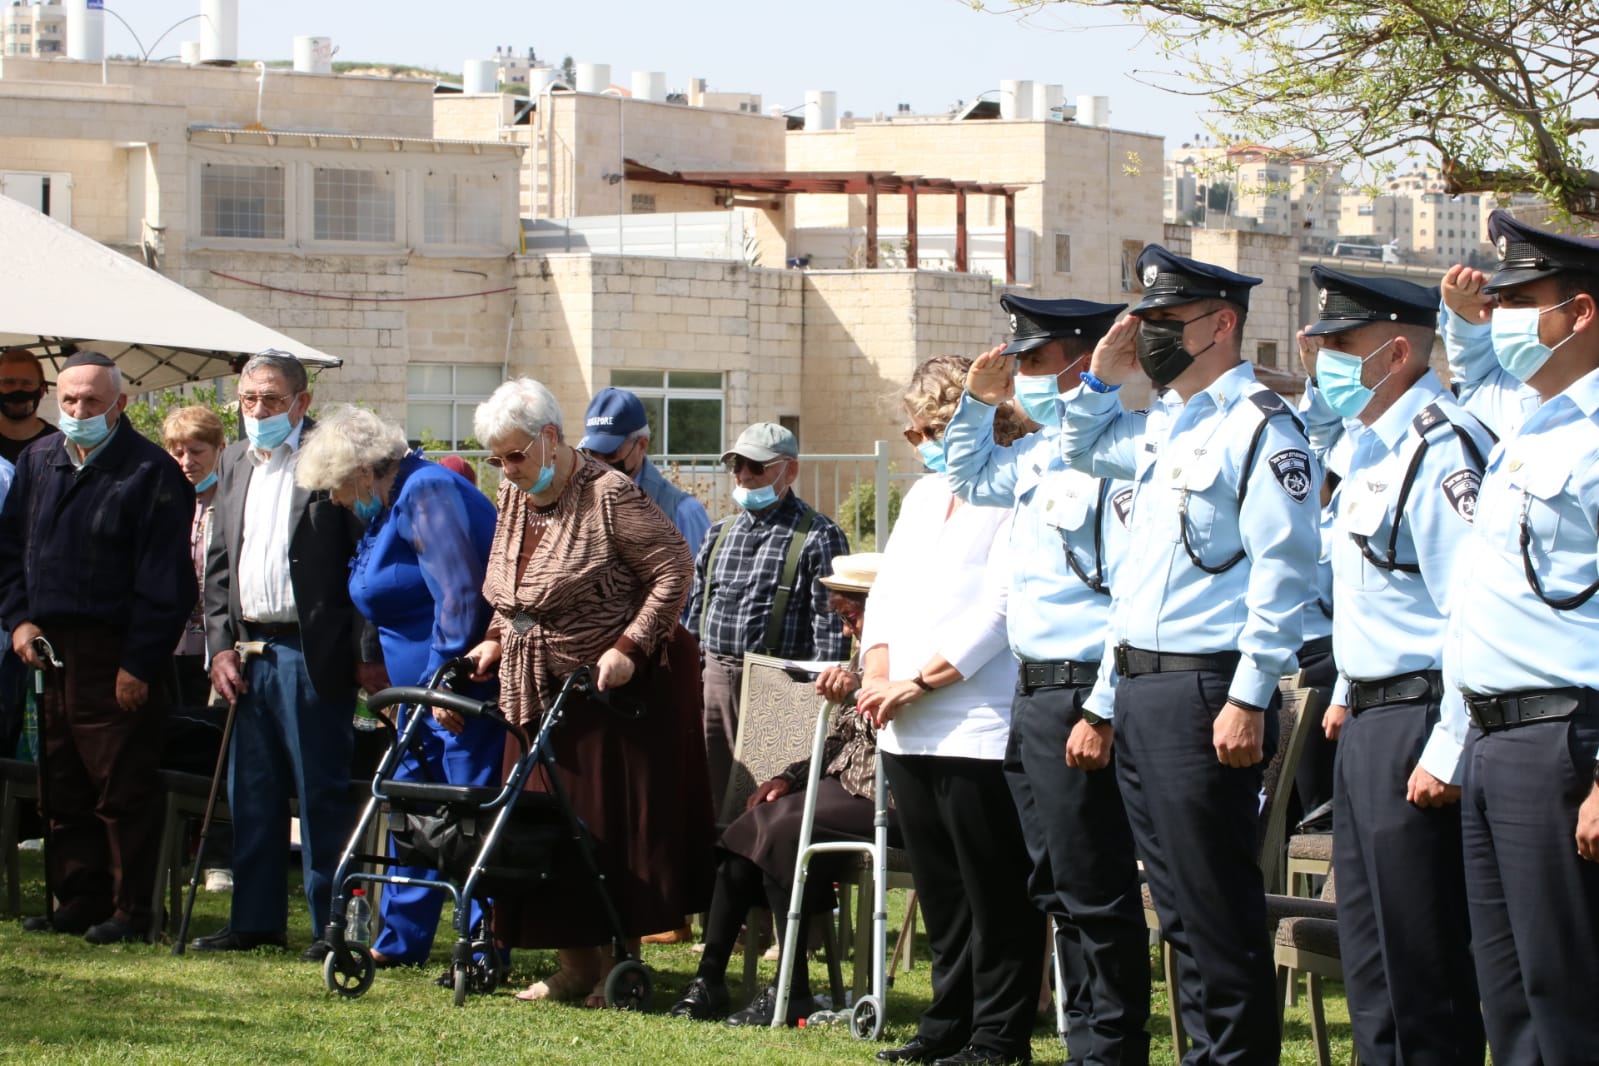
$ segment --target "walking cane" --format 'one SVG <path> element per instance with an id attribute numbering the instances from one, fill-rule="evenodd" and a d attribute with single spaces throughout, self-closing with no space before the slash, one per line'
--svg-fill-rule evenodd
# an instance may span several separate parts
<path id="1" fill-rule="evenodd" d="M 206 848 L 212 826 L 213 816 L 223 777 L 228 765 L 230 743 L 236 716 L 238 702 L 237 693 L 229 702 L 218 755 L 203 816 L 186 899 L 171 954 L 178 957 L 184 954 Z M 241 677 L 249 658 L 265 653 L 266 644 L 261 641 L 239 641 L 233 646 L 240 658 Z"/>
<path id="2" fill-rule="evenodd" d="M 45 918 L 52 921 L 54 908 L 53 891 L 51 838 L 51 810 L 48 798 L 49 777 L 46 751 L 48 744 L 45 726 L 45 704 L 44 697 L 46 668 L 58 671 L 65 665 L 57 657 L 52 645 L 44 636 L 33 638 L 32 646 L 35 656 L 46 665 L 35 673 L 36 717 L 35 729 L 36 735 L 35 755 L 38 774 L 38 801 L 41 817 L 41 830 L 44 848 Z"/>

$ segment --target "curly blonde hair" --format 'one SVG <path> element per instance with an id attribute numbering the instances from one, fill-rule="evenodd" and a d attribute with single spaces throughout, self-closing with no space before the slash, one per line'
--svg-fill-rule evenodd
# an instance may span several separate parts
<path id="1" fill-rule="evenodd" d="M 948 424 L 964 392 L 966 379 L 973 361 L 965 356 L 950 354 L 934 357 L 920 364 L 913 373 L 910 382 L 901 397 L 907 416 L 914 421 L 919 419 L 937 428 L 939 436 Z M 1001 404 L 996 412 L 994 427 L 995 441 L 1002 446 L 1007 446 L 1028 432 L 1030 427 L 1009 401 Z"/>
<path id="2" fill-rule="evenodd" d="M 404 431 L 397 425 L 384 420 L 372 411 L 342 404 L 325 411 L 300 448 L 295 469 L 296 482 L 303 488 L 315 491 L 339 489 L 363 472 L 382 476 L 410 451 Z"/>

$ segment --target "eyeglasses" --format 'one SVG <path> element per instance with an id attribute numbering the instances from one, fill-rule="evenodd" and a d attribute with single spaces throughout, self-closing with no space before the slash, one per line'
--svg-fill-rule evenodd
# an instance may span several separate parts
<path id="1" fill-rule="evenodd" d="M 44 384 L 40 380 L 29 378 L 0 378 L 0 390 L 8 391 L 21 390 L 27 390 L 31 391 L 39 389 Z"/>
<path id="2" fill-rule="evenodd" d="M 272 393 L 238 393 L 237 399 L 242 408 L 253 409 L 277 410 L 287 408 L 294 397 Z"/>
<path id="3" fill-rule="evenodd" d="M 527 461 L 529 457 L 529 450 L 538 438 L 533 436 L 522 448 L 499 455 L 489 455 L 484 461 L 493 468 L 501 468 L 507 463 L 519 465 Z"/>
<path id="4" fill-rule="evenodd" d="M 903 431 L 903 436 L 908 443 L 915 446 L 925 441 L 937 442 L 941 438 L 946 426 L 931 422 L 925 430 L 912 426 L 907 426 Z"/>
<path id="5" fill-rule="evenodd" d="M 756 461 L 736 454 L 725 463 L 726 470 L 730 473 L 736 473 L 742 469 L 747 470 L 751 476 L 760 477 L 764 475 L 769 467 L 787 462 L 787 458 L 782 458 L 765 461 Z"/>

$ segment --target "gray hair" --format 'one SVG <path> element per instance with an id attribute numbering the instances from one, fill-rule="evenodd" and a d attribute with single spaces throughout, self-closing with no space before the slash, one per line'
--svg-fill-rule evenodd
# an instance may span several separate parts
<path id="1" fill-rule="evenodd" d="M 503 441 L 511 434 L 520 432 L 536 437 L 545 426 L 554 426 L 558 440 L 564 440 L 560 408 L 553 394 L 542 384 L 530 378 L 515 378 L 502 383 L 475 411 L 473 424 L 476 438 L 486 448 L 492 441 Z"/>
<path id="2" fill-rule="evenodd" d="M 295 478 L 300 487 L 313 491 L 332 491 L 345 485 L 362 473 L 385 475 L 409 450 L 405 433 L 399 426 L 385 421 L 372 411 L 347 405 L 338 405 L 322 414 L 300 448 L 295 467 Z"/>
<path id="3" fill-rule="evenodd" d="M 269 370 L 282 376 L 285 382 L 296 395 L 309 389 L 308 375 L 303 364 L 291 354 L 277 349 L 268 349 L 251 356 L 240 371 L 240 377 L 251 375 L 260 370 Z"/>

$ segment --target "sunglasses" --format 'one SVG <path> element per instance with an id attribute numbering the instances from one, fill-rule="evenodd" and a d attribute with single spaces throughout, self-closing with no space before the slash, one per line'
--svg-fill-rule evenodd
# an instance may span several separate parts
<path id="1" fill-rule="evenodd" d="M 945 427 L 937 424 L 930 424 L 925 431 L 912 426 L 907 426 L 903 431 L 903 436 L 908 443 L 915 446 L 925 441 L 937 442 L 941 437 Z"/>
<path id="2" fill-rule="evenodd" d="M 529 451 L 539 438 L 533 437 L 521 449 L 513 450 L 502 455 L 490 455 L 485 458 L 485 462 L 490 466 L 498 469 L 508 463 L 519 465 L 529 460 Z"/>
<path id="3" fill-rule="evenodd" d="M 762 462 L 748 459 L 742 456 L 734 456 L 725 463 L 728 473 L 736 473 L 742 469 L 748 471 L 751 476 L 759 477 L 764 475 L 769 467 L 787 462 L 786 457 Z"/>

